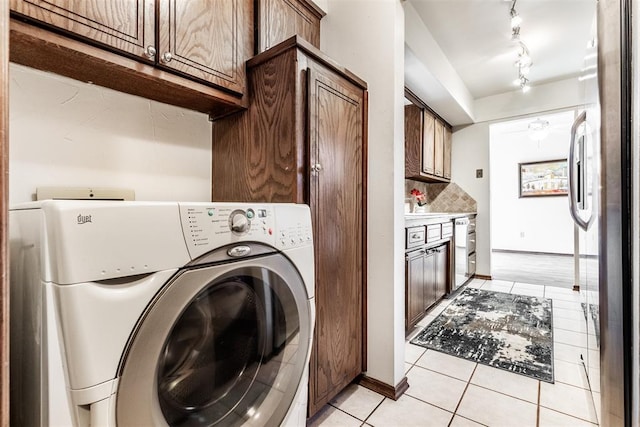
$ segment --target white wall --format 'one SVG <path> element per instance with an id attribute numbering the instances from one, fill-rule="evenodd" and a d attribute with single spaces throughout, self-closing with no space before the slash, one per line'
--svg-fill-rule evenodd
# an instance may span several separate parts
<path id="1" fill-rule="evenodd" d="M 368 264 L 367 268 L 368 286 L 368 368 L 367 375 L 392 386 L 397 385 L 404 377 L 404 214 L 403 210 L 404 174 L 404 13 L 400 0 L 328 0 L 328 15 L 322 20 L 321 45 L 323 51 L 366 81 L 369 87 L 368 176 Z"/>
<path id="2" fill-rule="evenodd" d="M 532 86 L 529 92 L 523 93 L 519 90 L 477 99 L 474 104 L 475 122 L 492 121 L 532 114 L 539 114 L 581 105 L 582 100 L 580 84 L 576 77 L 564 80 Z"/>
<path id="3" fill-rule="evenodd" d="M 519 163 L 561 159 L 567 159 L 568 153 L 571 127 L 575 113 L 572 110 L 550 115 L 533 116 L 525 119 L 494 124 L 490 126 L 490 181 L 492 249 L 573 254 L 573 222 L 570 216 L 567 196 L 519 198 Z M 538 141 L 530 139 L 527 125 L 538 117 L 549 122 L 550 133 L 545 139 Z"/>
<path id="4" fill-rule="evenodd" d="M 569 79 L 535 86 L 526 95 L 519 90 L 475 100 L 474 109 L 476 124 L 454 128 L 452 139 L 452 179 L 478 202 L 477 249 L 477 274 L 490 275 L 491 242 L 490 217 L 490 182 L 490 135 L 489 128 L 490 124 L 532 114 L 550 114 L 580 105 L 580 93 L 577 79 Z M 484 168 L 484 179 L 475 179 L 475 169 Z"/>
<path id="5" fill-rule="evenodd" d="M 133 96 L 11 63 L 10 72 L 10 204 L 31 201 L 37 187 L 44 186 L 107 187 L 122 187 L 135 189 L 137 200 L 178 200 L 209 201 L 211 192 L 211 128 L 206 115 Z"/>
<path id="6" fill-rule="evenodd" d="M 490 164 L 489 157 L 490 153 L 489 144 L 489 123 L 480 123 L 459 128 L 455 128 L 452 137 L 452 181 L 457 184 L 476 200 L 477 204 L 476 247 L 476 274 L 488 276 L 491 274 L 491 265 L 490 252 L 491 248 L 490 211 L 490 197 L 489 174 Z M 483 178 L 476 178 L 476 169 L 483 169 Z"/>
<path id="7" fill-rule="evenodd" d="M 447 58 L 418 14 L 411 2 L 405 2 L 405 38 L 406 84 L 417 96 L 426 101 L 431 108 L 451 123 L 470 123 L 474 121 L 474 106 L 473 97 L 456 71 Z"/>

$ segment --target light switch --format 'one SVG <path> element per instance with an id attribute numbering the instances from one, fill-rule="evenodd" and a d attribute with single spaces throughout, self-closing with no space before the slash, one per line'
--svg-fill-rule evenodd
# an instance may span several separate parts
<path id="1" fill-rule="evenodd" d="M 483 176 L 483 169 L 476 169 L 476 178 L 482 178 Z"/>

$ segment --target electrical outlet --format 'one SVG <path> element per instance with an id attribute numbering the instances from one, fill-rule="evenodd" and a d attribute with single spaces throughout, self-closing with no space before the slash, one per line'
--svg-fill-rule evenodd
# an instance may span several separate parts
<path id="1" fill-rule="evenodd" d="M 520 238 L 524 238 L 525 236 L 525 232 L 521 231 L 520 234 Z"/>
<path id="2" fill-rule="evenodd" d="M 483 169 L 476 169 L 476 178 L 482 178 L 483 176 Z"/>

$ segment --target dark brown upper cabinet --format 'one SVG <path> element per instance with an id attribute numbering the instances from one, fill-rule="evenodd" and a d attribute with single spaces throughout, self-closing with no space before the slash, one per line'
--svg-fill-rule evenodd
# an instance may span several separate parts
<path id="1" fill-rule="evenodd" d="M 422 168 L 419 167 L 415 170 L 422 170 L 423 173 L 430 175 L 435 175 L 436 165 L 435 159 L 436 139 L 435 130 L 436 122 L 434 117 L 425 110 L 421 109 L 421 113 L 423 117 L 423 144 L 412 149 L 422 152 L 418 155 L 418 159 L 422 158 Z"/>
<path id="2" fill-rule="evenodd" d="M 257 0 L 258 31 L 258 54 L 297 34 L 319 50 L 320 46 L 320 21 L 326 15 L 312 0 Z"/>
<path id="3" fill-rule="evenodd" d="M 252 24 L 251 1 L 240 0 L 159 0 L 158 38 L 157 61 L 161 67 L 176 71 L 242 94 L 246 86 L 245 61 L 250 57 L 253 29 Z"/>
<path id="4" fill-rule="evenodd" d="M 444 129 L 444 140 L 443 163 L 444 161 L 443 170 L 443 175 L 445 179 L 451 179 L 451 160 L 452 138 L 452 132 L 449 127 L 445 126 Z"/>
<path id="5" fill-rule="evenodd" d="M 12 16 L 11 29 L 11 60 L 24 65 L 167 103 L 208 113 L 215 117 L 222 116 L 246 106 L 245 88 L 246 84 L 245 62 L 254 54 L 253 43 L 254 25 L 253 0 L 129 0 L 90 1 L 50 0 L 10 0 Z M 27 25 L 23 21 L 32 22 L 39 25 Z"/>
<path id="6" fill-rule="evenodd" d="M 428 182 L 449 182 L 451 177 L 451 127 L 434 114 L 423 102 L 407 89 L 404 94 L 409 102 L 405 107 L 405 178 Z"/>
<path id="7" fill-rule="evenodd" d="M 148 47 L 155 48 L 155 0 L 119 0 L 97 1 L 41 0 L 10 0 L 11 10 L 13 12 L 83 38 L 135 56 L 146 58 L 145 53 Z"/>

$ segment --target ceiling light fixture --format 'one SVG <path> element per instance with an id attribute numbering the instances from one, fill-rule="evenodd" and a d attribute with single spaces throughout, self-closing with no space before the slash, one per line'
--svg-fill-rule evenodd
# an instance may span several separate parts
<path id="1" fill-rule="evenodd" d="M 520 35 L 522 19 L 515 8 L 517 0 L 513 0 L 510 9 L 511 39 L 513 42 L 517 42 L 517 57 L 514 65 L 518 68 L 518 77 L 514 83 L 525 93 L 529 91 L 529 80 L 526 76 L 528 75 L 533 64 L 529 50 L 525 43 L 521 40 Z"/>
<path id="2" fill-rule="evenodd" d="M 514 10 L 513 5 L 510 12 L 511 20 L 511 27 L 512 29 L 519 28 L 522 22 L 522 19 L 515 9 Z"/>
<path id="3" fill-rule="evenodd" d="M 528 124 L 529 135 L 531 139 L 539 141 L 544 139 L 548 136 L 549 132 L 549 121 L 545 120 L 539 118 Z"/>

